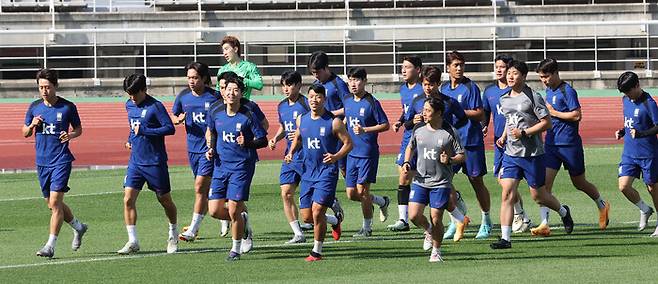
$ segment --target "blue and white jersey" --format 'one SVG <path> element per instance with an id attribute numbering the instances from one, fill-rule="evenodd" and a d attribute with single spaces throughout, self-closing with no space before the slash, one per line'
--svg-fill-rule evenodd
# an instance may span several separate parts
<path id="1" fill-rule="evenodd" d="M 456 128 L 459 126 L 466 124 L 468 120 L 464 111 L 460 104 L 454 99 L 439 92 L 438 97 L 442 99 L 444 103 L 443 119 L 447 122 L 452 126 Z M 419 96 L 414 99 L 410 111 L 410 116 L 413 120 L 414 115 L 422 115 L 425 102 L 427 98 L 424 94 L 423 96 Z"/>
<path id="2" fill-rule="evenodd" d="M 251 141 L 266 137 L 266 133 L 257 117 L 245 106 L 241 105 L 237 113 L 231 116 L 227 113 L 225 105 L 212 109 L 209 113 L 208 127 L 211 132 L 216 133 L 216 138 L 215 152 L 218 158 L 215 159 L 215 165 L 230 170 L 244 170 L 256 163 L 258 159 L 256 149 L 239 146 L 236 138 L 242 134 L 245 141 Z M 219 168 L 215 167 L 216 171 Z"/>
<path id="3" fill-rule="evenodd" d="M 568 121 L 555 117 L 551 116 L 552 128 L 547 130 L 545 141 L 546 145 L 582 145 L 582 141 L 579 132 L 579 121 Z M 556 111 L 563 112 L 570 112 L 578 109 L 581 107 L 579 103 L 576 91 L 567 83 L 563 81 L 556 89 L 546 88 L 546 102 L 552 106 Z"/>
<path id="4" fill-rule="evenodd" d="M 185 124 L 187 143 L 187 151 L 191 153 L 204 153 L 208 150 L 205 139 L 205 132 L 207 127 L 206 118 L 210 106 L 218 100 L 215 90 L 209 87 L 206 87 L 202 95 L 196 96 L 190 88 L 186 89 L 180 92 L 175 99 L 172 109 L 172 113 L 177 116 L 185 112 Z"/>
<path id="5" fill-rule="evenodd" d="M 45 105 L 43 99 L 35 100 L 29 107 L 26 113 L 25 120 L 25 125 L 30 125 L 34 117 L 40 116 L 43 122 L 33 130 L 35 135 L 36 165 L 41 166 L 52 166 L 71 162 L 75 160 L 69 148 L 69 142 L 61 143 L 59 137 L 61 132 L 69 132 L 69 127 L 79 127 L 81 123 L 76 106 L 71 102 L 59 97 L 54 105 L 50 106 Z"/>
<path id="6" fill-rule="evenodd" d="M 483 106 L 480 90 L 476 83 L 472 81 L 468 78 L 464 77 L 462 81 L 453 89 L 449 80 L 441 85 L 440 92 L 457 100 L 464 110 L 473 110 L 484 107 Z M 461 137 L 463 146 L 467 147 L 482 146 L 484 145 L 482 130 L 482 127 L 479 121 L 469 119 L 465 125 L 457 128 Z"/>
<path id="7" fill-rule="evenodd" d="M 141 103 L 137 105 L 130 99 L 125 104 L 130 128 L 130 132 L 128 141 L 131 145 L 131 153 L 129 163 L 132 165 L 157 165 L 166 164 L 168 159 L 165 144 L 165 136 L 175 134 L 175 129 L 171 120 L 163 104 L 151 96 L 147 94 L 145 98 Z M 139 125 L 139 130 L 136 136 L 134 129 Z"/>
<path id="8" fill-rule="evenodd" d="M 317 181 L 336 180 L 338 177 L 338 163 L 329 164 L 323 163 L 324 154 L 328 153 L 335 154 L 339 149 L 340 141 L 333 131 L 333 125 L 334 115 L 327 111 L 320 118 L 313 119 L 310 112 L 302 116 L 300 120 L 300 136 L 304 158 L 304 171 L 302 175 L 302 180 L 309 181 Z"/>
<path id="9" fill-rule="evenodd" d="M 409 86 L 407 83 L 403 83 L 400 87 L 400 98 L 403 111 L 402 115 L 403 121 L 413 120 L 413 112 L 412 103 L 416 97 L 425 97 L 423 89 L 421 83 L 416 83 L 413 88 L 409 88 Z M 413 129 L 404 129 L 403 136 L 403 141 L 407 141 L 411 136 Z"/>
<path id="10" fill-rule="evenodd" d="M 328 80 L 324 82 L 320 82 L 319 80 L 314 81 L 314 84 L 321 84 L 325 87 L 326 93 L 326 99 L 325 108 L 329 111 L 334 111 L 343 108 L 343 101 L 344 97 L 350 95 L 349 89 L 346 83 L 339 77 L 336 74 L 332 73 Z"/>
<path id="11" fill-rule="evenodd" d="M 655 101 L 650 94 L 645 92 L 636 100 L 632 100 L 625 96 L 622 98 L 623 104 L 624 126 L 626 135 L 624 137 L 624 146 L 622 156 L 638 159 L 647 159 L 654 158 L 658 151 L 658 139 L 655 135 L 639 138 L 632 138 L 630 134 L 630 129 L 642 131 L 647 130 L 658 124 L 658 108 Z"/>
<path id="12" fill-rule="evenodd" d="M 507 87 L 501 90 L 496 82 L 485 88 L 482 99 L 483 103 L 483 108 L 485 112 L 492 114 L 493 123 L 494 127 L 494 138 L 496 139 L 502 136 L 504 131 L 506 118 L 505 118 L 500 105 L 500 97 L 510 91 L 512 87 Z"/>
<path id="13" fill-rule="evenodd" d="M 365 128 L 382 124 L 388 123 L 387 117 L 379 101 L 367 92 L 363 97 L 359 99 L 353 95 L 346 97 L 344 101 L 345 111 L 345 116 L 348 132 L 353 140 L 354 146 L 352 150 L 349 154 L 350 157 L 369 158 L 378 157 L 379 153 L 378 138 L 378 133 L 362 133 L 358 135 L 354 133 L 353 128 L 358 124 Z"/>
<path id="14" fill-rule="evenodd" d="M 295 102 L 291 104 L 287 98 L 281 101 L 278 106 L 278 112 L 279 122 L 284 128 L 286 136 L 286 147 L 285 154 L 287 155 L 292 144 L 291 140 L 287 139 L 287 134 L 294 133 L 297 129 L 297 118 L 309 112 L 310 110 L 307 99 L 304 95 L 300 95 Z M 293 156 L 293 161 L 301 161 L 303 157 L 302 151 L 297 151 Z"/>

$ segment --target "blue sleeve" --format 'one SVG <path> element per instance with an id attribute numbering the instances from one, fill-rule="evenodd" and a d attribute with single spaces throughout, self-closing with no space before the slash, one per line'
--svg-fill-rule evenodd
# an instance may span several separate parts
<path id="1" fill-rule="evenodd" d="M 251 110 L 257 119 L 257 120 L 259 123 L 265 119 L 266 118 L 265 115 L 260 108 L 256 103 L 252 101 L 252 108 Z"/>
<path id="2" fill-rule="evenodd" d="M 388 123 L 388 119 L 379 101 L 375 101 L 374 109 L 373 113 L 378 125 L 386 123 Z"/>
<path id="3" fill-rule="evenodd" d="M 81 122 L 77 108 L 74 104 L 71 104 L 70 114 L 70 123 L 72 127 L 76 128 L 81 126 Z"/>
<path id="4" fill-rule="evenodd" d="M 657 106 L 655 101 L 653 100 L 649 100 L 648 103 L 648 110 L 651 116 L 651 119 L 654 125 L 658 125 L 658 106 Z"/>
<path id="5" fill-rule="evenodd" d="M 26 126 L 30 125 L 34 117 L 33 112 L 33 105 L 30 105 L 26 113 L 25 118 L 25 124 Z"/>
<path id="6" fill-rule="evenodd" d="M 216 131 L 215 127 L 214 118 L 214 113 L 212 108 L 205 113 L 207 114 L 206 117 L 207 118 L 206 123 L 207 127 L 211 132 L 215 132 Z"/>
<path id="7" fill-rule="evenodd" d="M 461 106 L 457 101 L 453 99 L 454 100 L 451 104 L 451 111 L 455 119 L 453 125 L 459 125 L 461 121 L 465 120 L 468 118 L 467 117 L 464 110 Z"/>
<path id="8" fill-rule="evenodd" d="M 471 90 L 469 90 L 470 95 L 469 102 L 469 108 L 473 110 L 478 108 L 482 108 L 483 104 L 481 96 L 481 92 L 479 88 L 475 82 L 471 82 Z"/>
<path id="9" fill-rule="evenodd" d="M 250 128 L 254 136 L 254 140 L 264 138 L 266 137 L 267 133 L 260 122 L 255 114 L 256 113 L 252 113 L 250 120 Z"/>
<path id="10" fill-rule="evenodd" d="M 177 116 L 184 112 L 182 105 L 181 99 L 182 95 L 180 94 L 177 96 L 176 96 L 172 109 L 172 113 Z"/>
<path id="11" fill-rule="evenodd" d="M 579 102 L 576 91 L 572 88 L 567 88 L 566 91 L 565 98 L 568 111 L 573 111 L 581 107 L 579 103 Z"/>
<path id="12" fill-rule="evenodd" d="M 150 136 L 161 136 L 172 135 L 176 132 L 172 121 L 162 103 L 157 102 L 151 107 L 155 108 L 155 115 L 161 126 L 154 128 L 147 128 L 144 124 L 140 125 L 139 135 Z"/>
<path id="13" fill-rule="evenodd" d="M 489 101 L 487 97 L 487 89 L 485 89 L 485 91 L 482 96 L 482 102 L 483 110 L 486 112 L 491 112 L 491 107 L 489 103 Z"/>
<path id="14" fill-rule="evenodd" d="M 339 109 L 342 108 L 343 108 L 343 101 L 344 97 L 350 94 L 349 88 L 345 82 L 341 80 L 340 79 L 338 86 L 339 84 L 340 91 L 339 102 L 340 100 L 340 105 Z"/>

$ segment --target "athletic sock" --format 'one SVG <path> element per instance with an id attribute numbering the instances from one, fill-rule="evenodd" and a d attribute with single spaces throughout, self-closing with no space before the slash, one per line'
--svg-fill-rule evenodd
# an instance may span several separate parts
<path id="1" fill-rule="evenodd" d="M 79 231 L 83 229 L 82 224 L 77 218 L 73 217 L 72 221 L 67 223 L 76 231 Z"/>
<path id="2" fill-rule="evenodd" d="M 605 200 L 602 199 L 602 197 L 600 197 L 594 200 L 599 210 L 600 209 L 605 208 Z"/>
<path id="3" fill-rule="evenodd" d="M 521 215 L 519 214 L 524 214 L 524 211 L 520 201 L 517 201 L 514 205 L 514 214 Z"/>
<path id="4" fill-rule="evenodd" d="M 508 241 L 511 241 L 511 230 L 512 230 L 511 226 L 507 226 L 501 225 L 501 235 L 502 233 L 501 239 Z"/>
<path id="5" fill-rule="evenodd" d="M 135 225 L 126 225 L 127 232 L 128 234 L 129 242 L 134 243 L 138 243 L 138 241 L 136 227 Z"/>
<path id="6" fill-rule="evenodd" d="M 372 218 L 368 219 L 365 219 L 364 217 L 363 221 L 363 225 L 362 227 L 366 230 L 371 230 Z"/>
<path id="7" fill-rule="evenodd" d="M 540 212 L 541 224 L 548 225 L 549 223 L 549 208 L 544 206 L 540 206 Z"/>
<path id="8" fill-rule="evenodd" d="M 241 244 L 242 240 L 240 239 L 238 240 L 232 240 L 232 246 L 231 251 L 235 253 L 240 254 L 241 250 Z"/>
<path id="9" fill-rule="evenodd" d="M 372 198 L 372 202 L 376 204 L 380 207 L 384 206 L 385 204 L 385 199 L 381 196 L 376 195 L 372 194 L 371 193 Z"/>
<path id="10" fill-rule="evenodd" d="M 568 212 L 566 208 L 562 205 L 560 205 L 560 208 L 558 212 L 559 212 L 560 217 L 564 217 L 566 216 Z"/>
<path id="11" fill-rule="evenodd" d="M 398 205 L 398 209 L 399 219 L 402 220 L 407 223 L 409 222 L 408 217 L 408 205 Z"/>
<path id="12" fill-rule="evenodd" d="M 300 225 L 298 220 L 296 220 L 289 223 L 291 228 L 292 228 L 294 235 L 297 236 L 303 235 Z"/>
<path id="13" fill-rule="evenodd" d="M 397 195 L 398 193 L 398 209 L 399 219 L 404 221 L 407 223 L 409 222 L 408 217 L 408 206 L 410 194 L 410 185 L 399 185 Z"/>
<path id="14" fill-rule="evenodd" d="M 482 211 L 482 223 L 485 224 L 492 224 L 492 223 L 489 212 Z"/>
<path id="15" fill-rule="evenodd" d="M 47 242 L 46 245 L 47 246 L 54 248 L 55 248 L 56 245 L 57 237 L 56 235 L 50 234 Z"/>
<path id="16" fill-rule="evenodd" d="M 172 238 L 176 238 L 178 234 L 177 225 L 178 224 L 175 224 L 169 223 L 169 237 Z"/>
<path id="17" fill-rule="evenodd" d="M 333 215 L 325 214 L 326 222 L 332 225 L 337 225 L 338 223 L 338 218 Z"/>
<path id="18" fill-rule="evenodd" d="M 650 212 L 651 209 L 650 208 L 643 200 L 640 200 L 639 202 L 635 204 L 642 212 L 646 213 Z"/>
<path id="19" fill-rule="evenodd" d="M 192 221 L 188 230 L 194 235 L 196 235 L 198 231 L 200 225 L 205 215 L 196 213 L 193 213 Z"/>
<path id="20" fill-rule="evenodd" d="M 455 222 L 463 223 L 465 218 L 462 212 L 456 207 L 455 208 L 452 212 L 449 212 L 450 215 L 454 223 Z"/>
<path id="21" fill-rule="evenodd" d="M 312 251 L 318 254 L 322 254 L 322 249 L 323 243 L 324 242 L 315 240 L 314 243 L 314 245 Z"/>

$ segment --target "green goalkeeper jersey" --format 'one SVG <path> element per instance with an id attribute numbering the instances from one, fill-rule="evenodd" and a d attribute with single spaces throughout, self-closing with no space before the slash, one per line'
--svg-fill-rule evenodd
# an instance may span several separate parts
<path id="1" fill-rule="evenodd" d="M 263 86 L 262 78 L 258 70 L 257 66 L 253 63 L 245 60 L 241 60 L 237 65 L 233 65 L 229 63 L 225 64 L 219 69 L 216 87 L 219 92 L 219 76 L 224 72 L 231 71 L 236 73 L 236 74 L 244 79 L 245 86 L 245 90 L 243 93 L 244 98 L 250 99 L 252 89 L 262 90 Z"/>

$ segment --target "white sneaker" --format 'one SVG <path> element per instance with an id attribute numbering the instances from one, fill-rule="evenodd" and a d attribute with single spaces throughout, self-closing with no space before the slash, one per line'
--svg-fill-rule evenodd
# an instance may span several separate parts
<path id="1" fill-rule="evenodd" d="M 140 250 L 139 243 L 137 243 L 127 242 L 122 249 L 118 250 L 117 253 L 123 255 L 125 255 L 138 252 Z"/>
<path id="2" fill-rule="evenodd" d="M 306 243 L 304 242 L 306 242 L 304 235 L 293 235 L 295 236 L 284 244 Z"/>
<path id="3" fill-rule="evenodd" d="M 385 203 L 384 205 L 380 207 L 380 220 L 381 222 L 385 222 L 387 220 L 388 216 L 388 208 L 390 204 L 390 200 L 388 196 L 383 196 Z"/>
<path id="4" fill-rule="evenodd" d="M 54 255 L 54 249 L 52 246 L 46 245 L 43 248 L 36 252 L 36 255 L 41 257 L 52 258 Z"/>
<path id="5" fill-rule="evenodd" d="M 526 221 L 522 221 L 521 225 L 518 229 L 518 230 L 512 232 L 517 233 L 524 233 L 529 231 L 534 225 L 531 220 Z"/>
<path id="6" fill-rule="evenodd" d="M 167 245 L 167 253 L 171 254 L 172 253 L 176 253 L 178 249 L 178 239 L 175 237 L 171 236 L 168 238 Z"/>
<path id="7" fill-rule="evenodd" d="M 428 251 L 428 250 L 432 249 L 432 236 L 426 232 L 424 233 L 423 250 Z"/>
<path id="8" fill-rule="evenodd" d="M 230 222 L 227 220 L 220 220 L 221 227 L 220 232 L 220 236 L 222 237 L 226 237 L 229 233 L 229 228 Z"/>
<path id="9" fill-rule="evenodd" d="M 512 232 L 516 232 L 519 231 L 519 230 L 523 224 L 523 216 L 520 214 L 514 214 L 514 216 L 512 226 Z"/>
<path id="10" fill-rule="evenodd" d="M 654 209 L 650 207 L 649 206 L 650 211 L 647 213 L 645 213 L 641 211 L 639 224 L 638 229 L 638 231 L 641 231 L 645 229 L 647 225 L 647 223 L 650 217 L 654 212 Z"/>
<path id="11" fill-rule="evenodd" d="M 185 231 L 178 236 L 179 240 L 185 241 L 187 242 L 191 242 L 195 241 L 196 237 L 197 236 L 193 235 L 189 230 L 187 231 Z"/>
<path id="12" fill-rule="evenodd" d="M 430 256 L 429 261 L 430 263 L 443 262 L 443 260 L 440 254 L 438 253 L 432 253 Z"/>
<path id="13" fill-rule="evenodd" d="M 74 230 L 73 229 L 74 234 L 72 242 L 72 251 L 76 251 L 80 248 L 82 243 L 82 239 L 84 235 L 88 229 L 88 225 L 83 223 L 81 224 L 82 228 L 80 231 Z"/>
<path id="14" fill-rule="evenodd" d="M 653 234 L 650 235 L 650 237 L 658 237 L 658 226 L 657 226 Z"/>
<path id="15" fill-rule="evenodd" d="M 241 248 L 240 249 L 242 254 L 244 254 L 250 252 L 253 246 L 253 231 L 250 225 L 249 221 L 248 214 L 244 214 L 245 224 L 244 223 L 245 229 L 244 236 L 241 244 Z"/>

